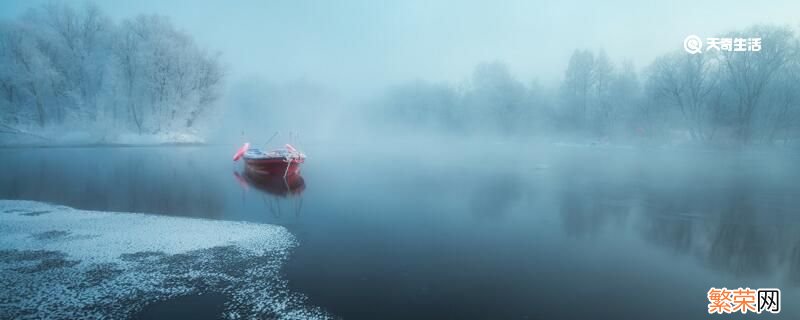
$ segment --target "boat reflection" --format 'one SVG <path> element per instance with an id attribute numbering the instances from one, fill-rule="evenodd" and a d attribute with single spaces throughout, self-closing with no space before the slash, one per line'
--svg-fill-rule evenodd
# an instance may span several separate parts
<path id="1" fill-rule="evenodd" d="M 290 174 L 285 177 L 277 175 L 263 174 L 257 171 L 251 170 L 246 168 L 242 175 L 238 172 L 233 172 L 238 182 L 246 189 L 250 187 L 265 193 L 281 197 L 285 197 L 302 194 L 305 189 L 305 182 L 303 178 L 299 173 L 295 174 Z"/>
<path id="2" fill-rule="evenodd" d="M 248 170 L 246 166 L 242 173 L 234 171 L 234 176 L 245 192 L 251 188 L 259 191 L 265 204 L 269 210 L 275 217 L 279 217 L 288 209 L 284 208 L 288 205 L 290 210 L 295 216 L 299 215 L 302 208 L 302 194 L 306 187 L 303 177 L 298 173 L 285 176 L 265 174 L 258 171 Z M 289 204 L 282 204 L 287 201 Z"/>

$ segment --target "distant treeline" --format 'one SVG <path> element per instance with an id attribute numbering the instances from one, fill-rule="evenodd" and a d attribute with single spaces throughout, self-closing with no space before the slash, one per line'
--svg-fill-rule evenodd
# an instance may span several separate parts
<path id="1" fill-rule="evenodd" d="M 94 5 L 88 4 L 77 8 L 63 2 L 55 2 L 31 9 L 17 19 L 0 23 L 0 130 L 36 130 L 40 128 L 84 128 L 145 133 L 155 133 L 190 129 L 215 105 L 220 93 L 224 72 L 215 54 L 210 54 L 199 47 L 190 36 L 176 29 L 165 16 L 142 15 L 119 22 L 113 21 Z"/>
<path id="2" fill-rule="evenodd" d="M 603 51 L 575 50 L 571 57 L 561 84 L 556 88 L 545 88 L 536 82 L 525 83 L 514 77 L 505 65 L 499 62 L 481 64 L 475 70 L 472 77 L 460 85 L 436 84 L 418 81 L 393 88 L 370 106 L 380 122 L 456 132 L 493 132 L 509 134 L 565 134 L 604 139 L 651 138 L 689 139 L 699 141 L 720 141 L 740 143 L 769 143 L 800 138 L 800 38 L 788 27 L 760 25 L 725 35 L 734 38 L 762 38 L 762 51 L 720 51 L 712 49 L 693 55 L 682 50 L 661 56 L 642 70 L 638 70 L 629 62 L 613 63 Z"/>

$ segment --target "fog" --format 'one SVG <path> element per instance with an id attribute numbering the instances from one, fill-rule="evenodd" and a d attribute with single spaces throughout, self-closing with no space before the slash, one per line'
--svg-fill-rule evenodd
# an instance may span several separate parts
<path id="1" fill-rule="evenodd" d="M 598 318 L 623 319 L 634 313 L 657 319 L 706 319 L 702 293 L 724 286 L 782 292 L 786 318 L 800 319 L 792 304 L 800 294 L 800 169 L 800 1 L 606 1 L 602 4 L 585 1 L 194 1 L 184 0 L 96 1 L 3 0 L 0 4 L 0 228 L 13 231 L 0 237 L 0 282 L 10 278 L 10 290 L 0 291 L 0 318 L 82 318 L 88 310 L 111 318 L 440 319 Z M 203 251 L 159 252 L 163 245 L 186 242 L 171 235 L 212 238 L 220 234 L 191 227 L 198 221 L 212 225 L 224 221 L 279 225 L 295 245 L 273 258 L 257 255 L 241 261 L 235 243 Z M 110 261 L 68 257 L 63 248 L 112 255 L 96 248 L 98 239 L 121 228 L 63 226 L 51 217 L 80 214 L 63 206 L 150 219 L 153 214 L 197 218 L 125 242 L 131 250 Z M 232 163 L 231 156 L 245 142 L 274 152 L 250 150 Z M 170 296 L 139 290 L 138 283 L 170 289 Z M 277 271 L 264 279 L 251 270 L 263 265 Z M 169 270 L 192 270 L 192 278 L 173 273 Z M 118 278 L 138 285 L 116 287 Z M 292 298 L 291 305 L 266 296 Z"/>
<path id="2" fill-rule="evenodd" d="M 3 133 L 52 138 L 50 131 L 87 131 L 90 138 L 113 143 L 119 130 L 139 135 L 183 133 L 202 136 L 201 141 L 261 140 L 277 131 L 312 138 L 342 139 L 355 136 L 428 134 L 468 137 L 501 136 L 629 143 L 638 142 L 725 144 L 788 144 L 796 140 L 799 98 L 794 94 L 800 74 L 796 12 L 800 7 L 795 1 L 730 3 L 726 1 L 641 3 L 631 0 L 600 4 L 575 1 L 445 2 L 409 1 L 395 2 L 347 1 L 333 3 L 309 1 L 278 2 L 246 1 L 232 5 L 219 1 L 145 1 L 125 3 L 101 2 L 4 1 L 0 13 L 7 35 L 5 41 L 2 111 Z M 763 37 L 764 52 L 708 52 L 689 56 L 681 46 L 686 36 Z M 99 16 L 91 35 L 69 29 Z M 151 30 L 147 37 L 136 30 Z"/>
<path id="3" fill-rule="evenodd" d="M 684 38 L 690 34 L 706 36 L 761 23 L 798 25 L 796 13 L 800 8 L 796 1 L 770 1 L 768 5 L 756 1 L 732 2 L 726 1 L 660 1 L 653 3 L 634 1 L 615 1 L 600 3 L 584 1 L 505 1 L 501 3 L 486 1 L 393 1 L 387 2 L 361 1 L 241 1 L 234 5 L 221 1 L 167 1 L 145 0 L 125 3 L 97 2 L 99 6 L 112 17 L 120 19 L 140 14 L 159 14 L 169 16 L 175 24 L 208 47 L 222 52 L 234 75 L 256 74 L 273 81 L 312 80 L 354 94 L 413 79 L 455 82 L 467 78 L 478 63 L 499 60 L 508 63 L 514 74 L 525 80 L 538 79 L 553 84 L 560 80 L 573 50 L 604 48 L 610 57 L 617 59 L 631 59 L 641 68 L 664 52 L 679 49 Z M 4 6 L 14 7 L 1 13 L 10 18 L 40 1 L 4 1 Z"/>

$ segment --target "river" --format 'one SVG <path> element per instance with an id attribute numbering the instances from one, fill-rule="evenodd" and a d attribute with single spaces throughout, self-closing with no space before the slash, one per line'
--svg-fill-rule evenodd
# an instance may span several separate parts
<path id="1" fill-rule="evenodd" d="M 285 226 L 299 241 L 283 269 L 290 288 L 308 296 L 309 303 L 345 319 L 494 319 L 625 318 L 698 319 L 707 317 L 707 291 L 712 287 L 781 288 L 782 312 L 773 318 L 800 319 L 800 199 L 800 156 L 790 151 L 685 150 L 604 146 L 552 145 L 541 146 L 504 143 L 456 143 L 436 147 L 405 145 L 390 149 L 359 145 L 302 145 L 309 157 L 301 171 L 302 179 L 289 182 L 252 180 L 230 158 L 236 146 L 90 147 L 82 148 L 0 148 L 0 199 L 38 200 L 87 210 L 118 211 L 275 224 Z M 153 318 L 171 309 L 155 306 L 147 310 Z M 187 306 L 183 301 L 171 301 L 166 306 Z M 210 295 L 210 304 L 225 297 Z"/>

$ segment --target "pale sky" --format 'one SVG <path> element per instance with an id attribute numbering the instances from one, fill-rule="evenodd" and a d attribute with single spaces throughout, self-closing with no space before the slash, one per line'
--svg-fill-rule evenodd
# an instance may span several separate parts
<path id="1" fill-rule="evenodd" d="M 141 13 L 157 13 L 171 17 L 175 25 L 191 34 L 204 46 L 222 52 L 224 61 L 231 67 L 231 82 L 252 75 L 279 82 L 301 79 L 320 83 L 345 92 L 369 91 L 387 85 L 415 79 L 457 82 L 469 76 L 477 63 L 489 61 L 504 61 L 518 78 L 527 82 L 537 78 L 544 83 L 553 83 L 561 78 L 571 52 L 576 48 L 603 49 L 614 60 L 631 59 L 639 69 L 651 62 L 653 58 L 668 51 L 681 49 L 683 40 L 689 33 L 705 37 L 758 23 L 786 24 L 795 27 L 800 23 L 800 1 L 698 1 L 678 0 L 638 1 L 632 0 L 586 1 L 565 0 L 553 1 L 441 1 L 419 0 L 393 1 L 305 1 L 140 0 L 136 1 L 95 1 L 103 10 L 117 20 Z M 44 2 L 40 0 L 0 0 L 0 18 L 7 19 L 17 16 L 26 8 Z M 77 7 L 84 1 L 72 1 Z"/>

